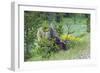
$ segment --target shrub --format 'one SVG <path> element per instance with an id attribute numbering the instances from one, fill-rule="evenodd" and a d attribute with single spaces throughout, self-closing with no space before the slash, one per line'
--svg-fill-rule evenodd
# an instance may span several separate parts
<path id="1" fill-rule="evenodd" d="M 33 50 L 34 56 L 39 55 L 43 57 L 41 58 L 49 58 L 51 55 L 59 50 L 59 46 L 57 44 L 56 46 L 55 39 L 49 39 L 51 40 L 46 39 L 42 39 L 42 40 L 37 42 L 38 45 L 34 47 L 36 48 L 33 48 Z"/>

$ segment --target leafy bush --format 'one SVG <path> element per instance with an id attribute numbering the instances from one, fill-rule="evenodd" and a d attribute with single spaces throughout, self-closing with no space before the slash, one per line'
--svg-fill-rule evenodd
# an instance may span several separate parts
<path id="1" fill-rule="evenodd" d="M 44 58 L 49 58 L 51 55 L 59 50 L 59 46 L 57 44 L 56 46 L 55 39 L 49 39 L 51 40 L 46 39 L 42 39 L 42 40 L 37 42 L 38 47 L 36 46 L 33 50 L 34 56 L 39 55 L 41 55 L 43 59 Z"/>

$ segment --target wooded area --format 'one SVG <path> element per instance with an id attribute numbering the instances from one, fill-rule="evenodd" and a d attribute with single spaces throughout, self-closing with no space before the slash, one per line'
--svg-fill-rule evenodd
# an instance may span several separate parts
<path id="1" fill-rule="evenodd" d="M 86 59 L 90 57 L 90 14 L 78 13 L 64 13 L 52 12 L 48 12 L 30 11 L 24 11 L 24 60 L 27 61 L 31 61 L 48 60 L 56 60 L 73 59 Z"/>

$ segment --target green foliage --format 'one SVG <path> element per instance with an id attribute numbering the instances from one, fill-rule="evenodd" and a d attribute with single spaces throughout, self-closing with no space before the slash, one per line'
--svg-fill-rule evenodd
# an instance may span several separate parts
<path id="1" fill-rule="evenodd" d="M 39 45 L 37 49 L 37 47 L 33 48 L 35 56 L 37 53 L 37 55 L 41 55 L 42 58 L 49 58 L 51 55 L 52 54 L 58 51 L 59 49 L 59 48 L 55 43 L 54 39 L 46 40 L 48 39 L 42 39 L 42 40 L 37 42 L 37 45 Z"/>
<path id="2" fill-rule="evenodd" d="M 58 37 L 60 37 L 60 41 L 63 41 L 61 42 L 67 41 L 67 43 L 65 43 L 67 47 L 72 51 L 68 54 L 66 55 L 64 56 L 68 57 L 67 55 L 69 55 L 69 59 L 70 58 L 72 58 L 72 56 L 70 56 L 70 53 L 74 56 L 75 52 L 77 55 L 78 50 L 80 50 L 81 46 L 78 45 L 88 46 L 86 45 L 87 44 L 83 45 L 84 44 L 82 41 L 84 40 L 80 41 L 78 40 L 80 39 L 81 39 L 88 34 L 87 33 L 87 32 L 90 33 L 90 16 L 89 14 L 77 13 L 63 13 L 49 12 L 45 12 L 29 11 L 25 11 L 24 14 L 24 60 L 27 61 L 32 59 L 33 60 L 42 60 L 51 59 L 53 55 L 54 56 L 56 55 L 54 54 L 61 52 L 58 50 L 62 49 L 55 43 L 55 38 L 52 38 L 48 40 L 49 39 L 45 39 L 45 38 L 40 41 L 37 41 L 37 37 L 36 33 L 37 35 L 38 28 L 42 27 L 44 32 L 48 32 L 49 30 L 49 25 L 52 23 L 54 25 L 54 29 L 56 30 Z M 69 35 L 73 35 L 74 36 L 70 36 L 66 38 L 64 37 L 61 38 L 60 36 L 63 36 L 63 34 Z M 85 43 L 86 43 L 88 42 L 85 40 L 89 40 L 90 39 L 83 39 L 86 41 Z M 73 51 L 73 47 L 74 48 L 77 50 L 74 50 L 74 52 Z M 61 60 L 62 58 L 65 59 L 65 57 L 64 58 L 62 57 L 63 58 L 60 57 Z M 57 58 L 59 59 L 57 56 L 56 60 Z M 76 49 L 77 48 L 78 46 L 78 49 Z M 65 54 L 65 52 L 63 53 Z M 72 53 L 74 53 L 74 54 L 72 54 Z M 59 56 L 61 55 L 57 55 Z M 79 36 L 79 39 L 78 38 Z M 80 44 L 81 43 L 83 44 Z"/>
<path id="3" fill-rule="evenodd" d="M 60 22 L 56 27 L 57 32 L 58 30 L 58 32 L 59 37 L 62 33 L 63 35 L 63 26 Z"/>

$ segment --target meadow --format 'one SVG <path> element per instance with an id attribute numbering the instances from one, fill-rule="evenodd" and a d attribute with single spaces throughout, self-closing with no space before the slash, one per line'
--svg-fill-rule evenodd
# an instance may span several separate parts
<path id="1" fill-rule="evenodd" d="M 25 11 L 24 14 L 24 61 L 36 61 L 53 60 L 65 60 L 82 59 L 86 59 L 90 58 L 90 14 L 76 13 L 65 13 L 47 12 L 41 12 L 29 11 Z"/>

